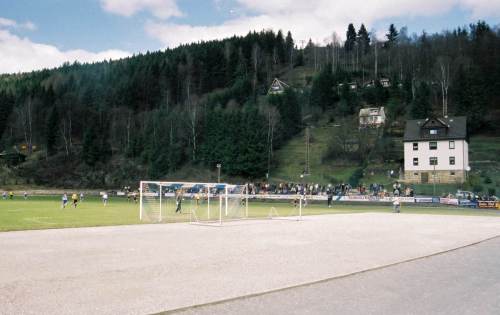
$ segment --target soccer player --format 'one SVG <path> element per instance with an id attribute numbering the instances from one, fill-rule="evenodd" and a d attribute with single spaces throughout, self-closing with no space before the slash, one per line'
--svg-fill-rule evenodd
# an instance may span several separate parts
<path id="1" fill-rule="evenodd" d="M 26 191 L 24 191 L 23 196 L 24 194 L 24 199 L 27 200 L 28 199 L 28 195 Z"/>
<path id="2" fill-rule="evenodd" d="M 3 199 L 6 200 L 7 198 L 7 193 L 5 190 L 3 193 Z"/>
<path id="3" fill-rule="evenodd" d="M 176 207 L 177 205 L 175 213 L 182 213 L 182 192 L 181 190 L 177 193 L 176 200 Z"/>
<path id="4" fill-rule="evenodd" d="M 200 197 L 201 199 L 200 194 L 200 192 L 197 192 L 195 195 L 196 206 L 198 207 L 200 203 Z"/>
<path id="5" fill-rule="evenodd" d="M 327 200 L 328 208 L 331 208 L 332 206 L 333 195 L 333 191 L 329 188 L 328 187 L 327 194 Z"/>
<path id="6" fill-rule="evenodd" d="M 394 197 L 393 205 L 393 209 L 394 213 L 400 213 L 400 204 L 399 197 Z"/>
<path id="7" fill-rule="evenodd" d="M 77 206 L 78 200 L 78 195 L 75 193 L 73 193 L 72 196 L 72 200 L 74 208 L 78 207 Z"/>
<path id="8" fill-rule="evenodd" d="M 68 202 L 68 197 L 66 193 L 64 193 L 62 197 L 62 208 L 65 208 Z"/>
<path id="9" fill-rule="evenodd" d="M 84 194 L 82 191 L 80 194 L 80 202 L 83 202 L 84 198 Z"/>
<path id="10" fill-rule="evenodd" d="M 133 199 L 134 203 L 137 203 L 137 193 L 134 191 L 132 194 Z"/>
<path id="11" fill-rule="evenodd" d="M 9 193 L 9 199 L 11 199 L 12 201 L 14 194 L 11 190 Z"/>
<path id="12" fill-rule="evenodd" d="M 105 192 L 102 197 L 103 203 L 105 207 L 106 207 L 108 200 L 108 196 L 107 192 Z"/>

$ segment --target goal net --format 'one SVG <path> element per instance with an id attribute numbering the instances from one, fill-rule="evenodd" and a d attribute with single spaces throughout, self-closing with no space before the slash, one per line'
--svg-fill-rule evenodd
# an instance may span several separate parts
<path id="1" fill-rule="evenodd" d="M 215 183 L 176 182 L 142 181 L 140 184 L 140 220 L 146 222 L 182 222 L 201 223 L 212 224 L 210 223 L 222 224 L 223 221 L 241 219 L 248 217 L 248 197 L 246 185 L 234 185 Z"/>

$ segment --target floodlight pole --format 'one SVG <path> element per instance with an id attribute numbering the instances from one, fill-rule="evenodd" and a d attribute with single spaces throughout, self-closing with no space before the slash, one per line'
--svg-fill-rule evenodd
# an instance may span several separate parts
<path id="1" fill-rule="evenodd" d="M 221 165 L 222 167 L 221 163 L 218 163 L 216 166 L 218 170 L 218 183 L 220 183 Z"/>

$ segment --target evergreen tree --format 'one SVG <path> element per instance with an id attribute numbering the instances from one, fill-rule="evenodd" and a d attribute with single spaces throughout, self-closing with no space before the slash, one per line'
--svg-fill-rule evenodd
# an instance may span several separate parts
<path id="1" fill-rule="evenodd" d="M 294 48 L 294 41 L 292 37 L 292 35 L 290 31 L 288 31 L 285 41 L 286 54 L 286 58 L 285 60 L 291 65 L 289 66 L 293 66 L 293 62 L 294 62 L 293 58 Z"/>
<path id="2" fill-rule="evenodd" d="M 330 67 L 324 67 L 323 69 L 316 77 L 313 81 L 310 97 L 310 106 L 313 106 L 321 108 L 324 110 L 328 108 L 333 106 L 335 99 L 335 86 L 334 78 L 330 70 Z"/>
<path id="3" fill-rule="evenodd" d="M 413 119 L 422 119 L 429 118 L 432 113 L 432 107 L 430 101 L 431 91 L 429 87 L 425 82 L 421 82 L 417 89 L 414 101 L 413 101 L 411 109 L 411 115 Z"/>
<path id="4" fill-rule="evenodd" d="M 276 46 L 275 46 L 278 59 L 279 64 L 280 63 L 282 63 L 286 62 L 287 58 L 287 52 L 285 40 L 283 36 L 283 34 L 281 30 L 279 30 L 276 36 Z"/>
<path id="5" fill-rule="evenodd" d="M 345 50 L 348 52 L 352 51 L 355 45 L 356 41 L 356 31 L 352 23 L 351 22 L 348 26 L 347 32 L 346 33 Z"/>
<path id="6" fill-rule="evenodd" d="M 301 130 L 301 122 L 302 118 L 301 113 L 301 108 L 298 99 L 297 95 L 293 89 L 286 89 L 284 93 L 280 95 L 270 95 L 268 98 L 269 103 L 277 108 L 280 114 L 281 120 L 281 128 L 283 131 L 283 135 L 286 140 Z"/>
<path id="7" fill-rule="evenodd" d="M 14 106 L 14 102 L 15 102 L 14 98 L 10 93 L 6 92 L 0 90 L 0 139 L 1 139 L 4 132 L 7 127 L 8 123 L 9 116 L 10 116 Z"/>
<path id="8" fill-rule="evenodd" d="M 388 32 L 386 35 L 387 40 L 384 45 L 385 48 L 389 48 L 394 47 L 397 43 L 399 33 L 394 25 L 395 24 L 390 24 Z"/>
<path id="9" fill-rule="evenodd" d="M 54 155 L 57 151 L 57 138 L 59 119 L 57 108 L 54 106 L 51 111 L 47 122 L 46 133 L 46 144 L 47 156 L 49 156 Z"/>
<path id="10" fill-rule="evenodd" d="M 87 165 L 91 166 L 95 166 L 100 159 L 99 137 L 97 132 L 95 123 L 91 123 L 86 130 L 83 137 L 82 150 L 82 159 Z"/>
<path id="11" fill-rule="evenodd" d="M 358 32 L 358 37 L 357 39 L 361 46 L 361 51 L 362 49 L 363 54 L 367 54 L 370 50 L 370 38 L 369 34 L 366 29 L 363 23 L 361 26 Z"/>

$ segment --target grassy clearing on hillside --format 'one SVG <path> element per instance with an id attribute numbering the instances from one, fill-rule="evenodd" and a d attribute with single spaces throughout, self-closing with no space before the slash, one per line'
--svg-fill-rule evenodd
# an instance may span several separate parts
<path id="1" fill-rule="evenodd" d="M 335 128 L 332 124 L 316 128 L 311 128 L 310 155 L 310 176 L 306 177 L 303 181 L 323 183 L 334 182 L 347 182 L 349 178 L 358 167 L 355 165 L 337 165 L 334 163 L 324 161 L 324 158 L 327 153 L 329 144 L 335 132 Z M 304 131 L 291 140 L 275 153 L 275 157 L 277 161 L 277 168 L 271 171 L 271 179 L 274 181 L 288 181 L 301 182 L 300 174 L 304 171 L 305 165 L 305 138 Z"/>
<path id="2" fill-rule="evenodd" d="M 140 224 L 138 216 L 138 204 L 129 203 L 123 198 L 111 198 L 108 206 L 104 207 L 99 198 L 88 198 L 75 209 L 69 206 L 61 210 L 60 197 L 33 197 L 26 201 L 19 197 L 13 200 L 0 200 L 0 231 L 7 231 L 39 229 L 85 227 L 92 226 L 104 226 L 134 224 Z M 325 204 L 311 204 L 304 208 L 303 215 L 334 214 L 345 213 L 380 212 L 392 212 L 390 205 L 342 204 L 336 203 L 333 208 L 327 208 Z M 457 215 L 480 215 L 500 217 L 500 211 L 494 210 L 482 210 L 446 207 L 424 207 L 412 205 L 403 205 L 402 213 Z M 271 207 L 275 207 L 280 216 L 295 215 L 296 213 L 290 203 L 286 202 L 255 202 L 249 203 L 249 217 L 268 217 Z M 188 207 L 187 202 L 184 207 L 185 214 L 179 215 L 174 221 L 188 221 L 190 215 L 186 214 Z"/>
<path id="3" fill-rule="evenodd" d="M 457 189 L 474 190 L 482 189 L 482 193 L 487 193 L 490 189 L 495 189 L 496 195 L 500 194 L 500 145 L 500 137 L 482 136 L 475 136 L 470 138 L 469 153 L 470 164 L 472 168 L 471 177 L 472 181 L 471 185 L 443 184 L 430 184 L 414 185 L 417 193 L 423 195 L 432 195 L 435 188 L 435 195 L 441 195 L 448 193 L 455 193 Z M 304 181 L 318 183 L 347 182 L 355 170 L 359 167 L 358 163 L 346 161 L 332 161 L 325 158 L 330 144 L 337 131 L 335 125 L 324 121 L 315 128 L 311 128 L 310 163 L 311 176 L 305 177 Z M 305 170 L 305 136 L 303 132 L 289 141 L 279 150 L 275 152 L 276 168 L 271 171 L 271 180 L 276 182 L 281 181 L 301 182 L 300 174 Z M 399 171 L 399 163 L 385 163 L 377 165 L 370 164 L 365 171 L 365 176 L 360 181 L 365 184 L 376 183 L 391 185 L 397 179 L 386 176 L 389 170 Z M 402 138 L 395 138 L 396 150 L 403 150 Z"/>

